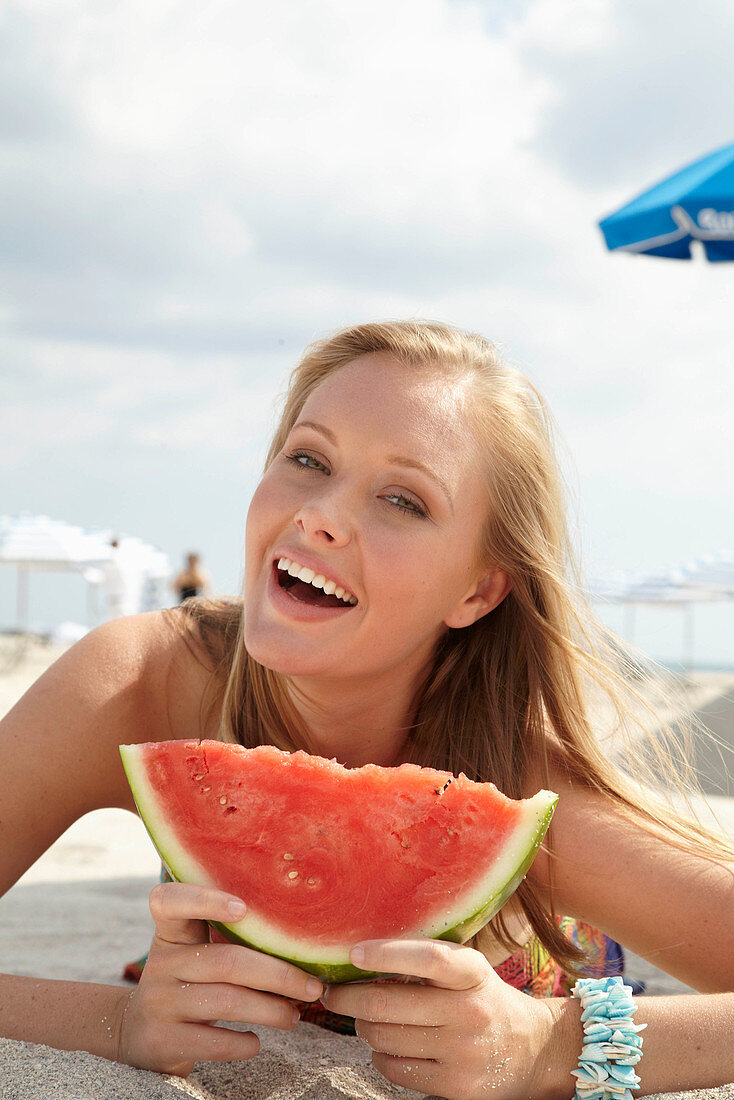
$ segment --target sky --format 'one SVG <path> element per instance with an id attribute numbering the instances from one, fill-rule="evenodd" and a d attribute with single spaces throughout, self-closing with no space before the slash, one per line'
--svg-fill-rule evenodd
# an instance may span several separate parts
<path id="1" fill-rule="evenodd" d="M 572 517 L 587 576 L 654 570 L 734 546 L 734 485 L 731 455 L 734 409 L 730 305 L 734 266 L 608 254 L 596 222 L 645 187 L 734 138 L 733 0 L 701 0 L 696 9 L 644 0 L 339 0 L 197 1 L 6 0 L 0 15 L 0 394 L 0 513 L 36 513 L 140 537 L 166 551 L 177 569 L 186 551 L 200 550 L 217 594 L 237 591 L 241 578 L 244 520 L 289 370 L 307 343 L 344 324 L 390 317 L 430 317 L 480 331 L 544 393 L 555 413 L 572 495 Z M 85 616 L 81 578 L 38 575 L 31 582 L 31 617 L 37 627 Z M 696 659 L 734 665 L 734 605 L 697 611 Z M 668 610 L 638 615 L 635 641 L 660 660 L 679 659 L 684 629 L 682 617 Z M 15 622 L 15 576 L 0 569 L 0 629 Z M 611 607 L 607 621 L 622 631 L 622 617 Z"/>

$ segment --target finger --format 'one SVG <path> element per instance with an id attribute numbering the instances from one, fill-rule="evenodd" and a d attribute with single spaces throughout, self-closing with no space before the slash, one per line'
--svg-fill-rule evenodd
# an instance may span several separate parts
<path id="1" fill-rule="evenodd" d="M 219 1020 L 242 1023 L 264 1025 L 286 1030 L 293 1028 L 300 1021 L 300 1013 L 289 1001 L 282 997 L 232 985 L 220 984 L 193 985 L 188 983 L 181 983 L 181 994 L 178 1000 L 178 1011 L 181 1018 L 193 1022 L 214 1022 Z"/>
<path id="2" fill-rule="evenodd" d="M 247 1060 L 259 1052 L 260 1042 L 255 1033 L 193 1022 L 179 1021 L 162 1025 L 150 1020 L 144 1021 L 137 1027 L 135 1035 L 127 1035 L 121 1046 L 121 1056 L 132 1066 L 187 1077 L 197 1060 Z"/>
<path id="3" fill-rule="evenodd" d="M 453 1012 L 453 1000 L 447 1005 L 447 991 L 432 987 L 409 984 L 381 983 L 377 982 L 332 986 L 328 986 L 321 998 L 322 1003 L 331 1011 L 365 1021 L 406 1025 L 439 1026 L 450 1020 Z"/>
<path id="4" fill-rule="evenodd" d="M 195 984 L 210 983 L 223 983 L 265 991 L 304 1001 L 313 1001 L 323 994 L 323 983 L 290 963 L 250 948 L 232 944 L 214 944 L 209 943 L 181 946 L 168 960 L 172 973 L 182 982 Z"/>
<path id="5" fill-rule="evenodd" d="M 448 989 L 463 990 L 472 988 L 484 980 L 490 967 L 483 955 L 469 947 L 441 940 L 373 940 L 357 944 L 350 953 L 351 962 L 363 969 L 392 974 L 402 974 L 429 981 L 434 985 Z"/>
<path id="6" fill-rule="evenodd" d="M 194 1060 L 219 1061 L 229 1061 L 248 1060 L 258 1053 L 260 1046 L 260 1040 L 254 1033 L 225 1027 L 201 1026 L 193 1023 L 184 1025 L 181 1029 L 181 1049 L 186 1051 L 186 1057 Z"/>
<path id="7" fill-rule="evenodd" d="M 156 926 L 156 937 L 161 941 L 180 944 L 201 943 L 208 940 L 208 930 L 205 921 L 211 920 L 229 922 L 242 919 L 247 909 L 242 901 L 218 889 L 179 883 L 163 883 L 155 886 L 151 892 L 149 900 L 150 911 Z"/>
<path id="8" fill-rule="evenodd" d="M 394 1057 L 390 1055 L 375 1052 L 372 1056 L 372 1062 L 375 1067 L 386 1079 L 405 1088 L 415 1090 L 433 1096 L 437 1094 L 444 1096 L 450 1095 L 443 1089 L 439 1092 L 443 1075 L 441 1064 L 433 1061 Z"/>
<path id="9" fill-rule="evenodd" d="M 355 1023 L 356 1034 L 371 1046 L 374 1051 L 399 1057 L 421 1059 L 439 1059 L 444 1055 L 443 1047 L 444 1029 L 432 1027 L 418 1027 L 402 1025 L 375 1023 L 357 1019 Z"/>

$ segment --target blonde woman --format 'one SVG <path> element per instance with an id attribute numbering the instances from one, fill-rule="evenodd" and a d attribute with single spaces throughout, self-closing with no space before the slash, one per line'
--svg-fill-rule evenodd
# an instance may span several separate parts
<path id="1" fill-rule="evenodd" d="M 259 1048 L 254 1034 L 215 1026 L 221 1020 L 290 1028 L 303 1016 L 337 1027 L 352 1020 L 386 1078 L 441 1097 L 568 1098 L 628 1095 L 639 1072 L 641 1095 L 734 1081 L 734 852 L 728 842 L 653 806 L 601 753 L 586 696 L 588 682 L 614 693 L 615 678 L 597 658 L 590 619 L 577 598 L 563 518 L 562 498 L 544 404 L 529 382 L 502 365 L 485 339 L 433 323 L 397 322 L 348 328 L 308 349 L 293 376 L 265 471 L 248 512 L 244 601 L 208 603 L 116 621 L 93 632 L 52 666 L 2 722 L 0 781 L 3 836 L 0 871 L 5 890 L 81 813 L 103 806 L 133 807 L 117 750 L 122 742 L 201 736 L 303 749 L 353 766 L 417 761 L 492 781 L 514 798 L 548 787 L 561 794 L 549 841 L 514 900 L 471 946 L 405 941 L 354 944 L 353 960 L 368 969 L 403 974 L 412 981 L 329 988 L 291 965 L 243 947 L 210 942 L 205 921 L 241 916 L 245 902 L 218 892 L 169 883 L 154 888 L 149 902 L 157 931 L 136 989 L 4 977 L 0 1026 L 6 1036 L 80 1049 L 150 1069 L 187 1074 L 197 1059 L 249 1059 Z M 598 977 L 618 964 L 612 947 L 617 940 L 702 992 L 700 997 L 638 997 L 635 1004 L 619 979 Z M 284 558 L 306 570 L 300 579 L 278 565 Z M 619 1025 L 599 1023 L 614 1008 Z M 593 987 L 574 982 L 581 971 Z"/>

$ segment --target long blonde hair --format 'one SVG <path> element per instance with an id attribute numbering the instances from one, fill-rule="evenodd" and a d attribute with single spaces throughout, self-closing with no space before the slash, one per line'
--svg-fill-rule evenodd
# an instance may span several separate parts
<path id="1" fill-rule="evenodd" d="M 551 419 L 542 397 L 522 375 L 502 363 L 493 346 L 480 335 L 462 332 L 443 324 L 411 320 L 364 324 L 340 331 L 308 348 L 293 372 L 265 466 L 280 452 L 309 395 L 332 373 L 366 353 L 385 353 L 409 370 L 432 370 L 462 384 L 466 411 L 482 449 L 490 503 L 481 550 L 482 561 L 509 574 L 513 587 L 501 605 L 467 629 L 447 631 L 436 649 L 431 670 L 415 700 L 407 754 L 412 761 L 494 783 L 510 797 L 526 797 L 529 775 L 549 786 L 550 757 L 575 781 L 609 796 L 646 828 L 669 837 L 682 848 L 711 856 L 712 833 L 647 800 L 641 810 L 639 788 L 602 752 L 592 726 L 588 697 L 590 684 L 602 689 L 612 700 L 618 726 L 628 725 L 634 709 L 622 700 L 628 682 L 611 664 L 604 633 L 583 597 L 566 525 L 564 493 L 554 446 Z M 292 750 L 304 743 L 285 677 L 256 663 L 248 654 L 243 641 L 241 602 L 193 603 L 190 608 L 219 663 L 222 739 L 250 746 L 268 742 Z M 572 970 L 581 953 L 564 937 L 528 879 L 516 895 L 534 931 L 554 958 Z M 501 915 L 493 923 L 494 931 L 509 949 L 516 946 Z M 669 762 L 669 748 L 655 747 L 652 754 Z"/>

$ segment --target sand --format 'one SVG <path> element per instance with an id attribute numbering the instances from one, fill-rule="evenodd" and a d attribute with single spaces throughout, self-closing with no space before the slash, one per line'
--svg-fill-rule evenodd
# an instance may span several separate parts
<path id="1" fill-rule="evenodd" d="M 366 1100 L 416 1099 L 424 1094 L 393 1086 L 371 1068 L 366 1047 L 357 1040 L 330 1034 L 309 1024 L 301 1024 L 297 1032 L 286 1035 L 266 1029 L 255 1029 L 264 1041 L 258 1057 L 247 1063 L 198 1063 L 187 1079 L 130 1068 L 82 1053 L 56 1051 L 44 1046 L 0 1040 L 0 1100 L 178 1100 L 188 1096 L 201 1100 Z M 667 1094 L 657 1100 L 734 1100 L 734 1084 L 716 1089 Z"/>
<path id="2" fill-rule="evenodd" d="M 208 1100 L 286 1100 L 292 1098 L 342 1100 L 359 1097 L 363 1100 L 418 1097 L 422 1095 L 390 1084 L 370 1066 L 368 1047 L 358 1039 L 332 1034 L 310 1024 L 300 1024 L 296 1032 L 282 1033 L 274 1029 L 254 1028 L 263 1043 L 260 1053 L 248 1062 L 213 1063 L 200 1061 L 187 1079 L 122 1066 L 85 1053 L 56 1051 L 44 1046 L 0 1040 L 0 1098 L 11 1100 L 44 1100 L 51 1097 L 69 1100 L 181 1100 L 185 1097 Z"/>
<path id="3" fill-rule="evenodd" d="M 82 818 L 46 853 L 0 901 L 0 972 L 122 984 L 121 965 L 146 951 L 152 928 L 146 897 L 158 874 L 158 859 L 139 819 L 125 811 L 101 810 Z M 188 1080 L 134 1069 L 80 1052 L 55 1051 L 48 1047 L 0 1039 L 0 1100 L 178 1100 L 186 1096 L 204 1100 L 286 1100 L 290 1098 L 383 1100 L 421 1095 L 390 1084 L 370 1066 L 369 1048 L 359 1039 L 334 1034 L 302 1023 L 292 1033 L 256 1027 L 262 1043 L 260 1055 L 245 1063 L 198 1063 Z M 718 733 L 734 747 L 734 676 L 712 674 L 698 679 L 696 702 L 715 718 Z M 0 674 L 0 714 L 4 713 L 59 652 L 32 645 L 23 663 Z M 687 988 L 642 960 L 629 958 L 631 974 L 646 979 L 650 993 L 684 992 Z M 734 1084 L 717 1089 L 666 1095 L 665 1100 L 734 1100 Z M 734 800 L 717 794 L 710 798 L 721 821 L 734 835 Z"/>

